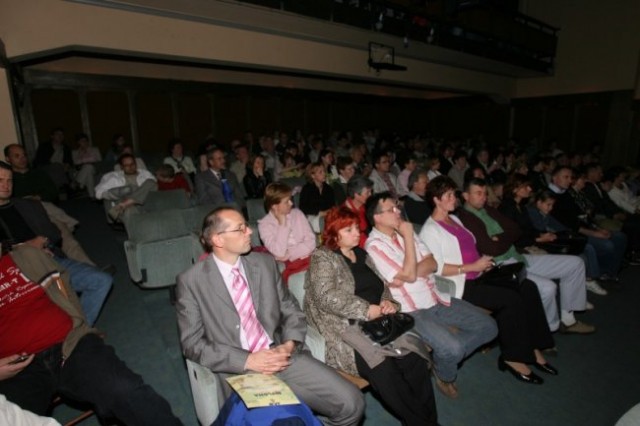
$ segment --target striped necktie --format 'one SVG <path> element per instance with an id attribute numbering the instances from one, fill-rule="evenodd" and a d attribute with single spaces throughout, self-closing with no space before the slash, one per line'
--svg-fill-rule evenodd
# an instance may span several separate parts
<path id="1" fill-rule="evenodd" d="M 233 279 L 232 285 L 235 291 L 233 301 L 240 317 L 242 327 L 245 333 L 248 345 L 248 350 L 252 353 L 267 348 L 269 344 L 269 339 L 265 331 L 257 318 L 249 287 L 245 279 L 240 272 L 239 268 L 236 267 L 232 269 Z"/>

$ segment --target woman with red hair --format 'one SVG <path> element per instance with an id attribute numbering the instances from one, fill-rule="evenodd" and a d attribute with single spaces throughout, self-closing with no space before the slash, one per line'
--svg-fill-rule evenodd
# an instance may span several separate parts
<path id="1" fill-rule="evenodd" d="M 369 350 L 376 351 L 375 346 L 355 350 L 341 338 L 351 323 L 376 319 L 382 315 L 395 313 L 400 306 L 392 298 L 388 288 L 377 274 L 374 266 L 364 250 L 359 247 L 360 235 L 358 215 L 347 207 L 341 206 L 332 209 L 326 214 L 323 235 L 324 246 L 316 249 L 312 255 L 305 285 L 304 310 L 309 323 L 323 335 L 326 341 L 325 362 L 333 367 L 366 379 L 404 425 L 437 425 L 437 412 L 427 362 L 418 353 L 410 352 L 401 357 L 385 356 L 378 364 L 370 363 Z"/>

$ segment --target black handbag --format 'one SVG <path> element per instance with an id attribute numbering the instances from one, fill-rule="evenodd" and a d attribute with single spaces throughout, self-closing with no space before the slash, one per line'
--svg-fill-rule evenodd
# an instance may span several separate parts
<path id="1" fill-rule="evenodd" d="M 515 262 L 517 263 L 499 264 L 493 267 L 478 277 L 475 281 L 478 284 L 495 286 L 511 288 L 516 290 L 520 288 L 521 283 L 525 280 L 527 275 L 525 266 L 523 262 Z"/>
<path id="2" fill-rule="evenodd" d="M 583 253 L 587 242 L 587 237 L 567 231 L 557 233 L 557 238 L 552 242 L 538 244 L 539 247 L 551 254 L 558 254 L 579 255 Z"/>
<path id="3" fill-rule="evenodd" d="M 359 325 L 364 334 L 368 336 L 372 341 L 381 345 L 385 345 L 392 342 L 406 332 L 413 328 L 414 324 L 414 319 L 411 315 L 404 313 L 396 313 L 381 316 L 373 320 L 365 321 L 360 321 Z"/>

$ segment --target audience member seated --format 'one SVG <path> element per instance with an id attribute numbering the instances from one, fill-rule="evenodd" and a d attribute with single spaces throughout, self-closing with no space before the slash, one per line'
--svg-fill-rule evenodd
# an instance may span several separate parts
<path id="1" fill-rule="evenodd" d="M 517 250 L 534 244 L 539 232 L 531 225 L 527 211 L 516 207 L 525 198 L 530 197 L 531 189 L 525 177 L 518 177 L 518 183 L 512 183 L 511 193 L 516 190 L 518 194 L 510 214 L 517 217 L 517 221 L 512 220 L 502 214 L 497 210 L 486 205 L 486 181 L 479 179 L 472 179 L 466 183 L 463 192 L 464 206 L 459 212 L 459 218 L 467 229 L 474 234 L 478 251 L 486 255 L 492 256 L 494 262 L 523 262 L 527 272 L 527 278 L 536 284 L 541 297 L 549 327 L 554 332 L 559 329 L 564 333 L 574 333 L 587 334 L 596 331 L 593 326 L 576 320 L 573 312 L 586 310 L 586 281 L 585 266 L 583 260 L 577 256 L 540 254 L 522 254 Z M 561 316 L 558 316 L 557 292 L 559 287 L 552 280 L 559 279 Z"/>
<path id="2" fill-rule="evenodd" d="M 43 169 L 50 177 L 56 185 L 57 189 L 69 184 L 68 175 L 72 169 L 73 163 L 71 151 L 70 147 L 65 142 L 65 136 L 62 128 L 55 128 L 50 135 L 50 140 L 39 144 L 34 162 L 34 167 Z"/>
<path id="3" fill-rule="evenodd" d="M 248 146 L 244 144 L 240 143 L 233 150 L 235 156 L 235 160 L 231 164 L 229 168 L 229 172 L 233 172 L 238 182 L 244 182 L 244 178 L 250 165 L 250 155 Z"/>
<path id="4" fill-rule="evenodd" d="M 0 240 L 4 250 L 9 250 L 13 247 L 23 244 L 29 245 L 41 250 L 51 256 L 59 266 L 69 272 L 71 276 L 71 286 L 81 294 L 80 301 L 88 323 L 92 326 L 97 319 L 101 309 L 112 286 L 112 277 L 94 266 L 71 259 L 61 250 L 62 238 L 59 230 L 49 219 L 42 205 L 37 200 L 21 199 L 11 199 L 12 185 L 12 170 L 6 165 L 0 162 Z"/>
<path id="5" fill-rule="evenodd" d="M 371 164 L 367 161 L 367 149 L 366 144 L 362 143 L 357 143 L 352 146 L 349 152 L 349 154 L 352 158 L 355 169 L 355 174 L 361 175 L 367 177 L 369 176 L 372 170 Z"/>
<path id="6" fill-rule="evenodd" d="M 565 166 L 560 166 L 553 171 L 549 188 L 556 196 L 556 203 L 551 213 L 558 221 L 571 230 L 586 236 L 589 243 L 595 248 L 603 276 L 600 277 L 604 280 L 618 280 L 618 275 L 627 245 L 627 237 L 619 231 L 609 231 L 601 228 L 593 222 L 591 216 L 593 212 L 588 210 L 589 206 L 585 203 L 586 197 L 582 198 L 571 185 L 572 179 L 572 169 Z M 582 200 L 579 204 L 577 199 Z"/>
<path id="7" fill-rule="evenodd" d="M 133 146 L 129 144 L 122 145 L 122 155 L 127 154 L 134 156 L 137 170 L 148 170 L 147 166 L 142 158 L 134 155 Z M 121 171 L 122 169 L 120 162 L 118 160 L 114 167 L 114 171 Z"/>
<path id="8" fill-rule="evenodd" d="M 347 182 L 355 175 L 355 168 L 352 159 L 349 157 L 343 156 L 338 158 L 336 166 L 338 174 L 338 179 L 333 181 L 331 184 L 334 194 L 336 205 L 343 204 L 347 197 Z"/>
<path id="9" fill-rule="evenodd" d="M 428 171 L 421 169 L 416 169 L 409 175 L 408 184 L 409 192 L 404 200 L 404 211 L 409 222 L 422 226 L 431 214 L 431 208 L 425 197 L 426 195 L 426 189 L 429 182 Z"/>
<path id="10" fill-rule="evenodd" d="M 98 148 L 90 145 L 89 139 L 87 135 L 82 133 L 77 136 L 76 141 L 79 147 L 72 152 L 73 163 L 76 169 L 75 180 L 81 189 L 86 189 L 90 198 L 95 199 L 95 189 L 96 165 L 102 161 L 102 157 Z"/>
<path id="11" fill-rule="evenodd" d="M 168 149 L 169 156 L 165 157 L 163 161 L 163 164 L 172 166 L 174 170 L 175 174 L 183 174 L 185 178 L 189 178 L 192 179 L 196 172 L 196 168 L 190 156 L 184 154 L 184 147 L 182 143 L 179 139 L 174 139 L 169 142 Z"/>
<path id="12" fill-rule="evenodd" d="M 126 153 L 121 155 L 118 161 L 121 170 L 107 173 L 102 177 L 99 183 L 96 187 L 96 198 L 105 200 L 110 202 L 108 212 L 109 217 L 113 220 L 122 222 L 126 224 L 130 215 L 140 211 L 138 206 L 143 205 L 149 192 L 157 190 L 157 184 L 154 176 L 146 170 L 138 170 L 135 157 L 131 154 Z"/>
<path id="13" fill-rule="evenodd" d="M 300 177 L 304 175 L 304 165 L 301 163 L 297 163 L 294 155 L 288 152 L 284 152 L 281 157 L 281 161 L 277 163 L 276 168 L 276 173 L 277 179 L 288 178 L 296 178 Z"/>
<path id="14" fill-rule="evenodd" d="M 310 255 L 316 247 L 316 238 L 305 215 L 298 209 L 293 207 L 293 203 L 291 199 L 292 189 L 285 184 L 277 182 L 268 185 L 265 191 L 264 206 L 267 213 L 265 217 L 258 221 L 258 228 L 261 240 L 269 252 L 274 256 L 276 260 L 284 264 L 283 279 L 286 283 L 289 275 L 307 269 Z"/>
<path id="15" fill-rule="evenodd" d="M 447 144 L 443 144 L 440 151 L 441 153 L 439 157 L 439 167 L 438 171 L 443 175 L 447 175 L 454 164 L 454 160 L 453 157 L 455 153 L 454 149 L 451 145 Z"/>
<path id="16" fill-rule="evenodd" d="M 388 356 L 388 352 L 372 344 L 362 353 L 343 340 L 343 336 L 351 322 L 372 320 L 399 311 L 400 307 L 376 272 L 375 268 L 364 250 L 358 246 L 360 240 L 359 219 L 356 213 L 344 207 L 336 207 L 328 212 L 323 233 L 324 246 L 314 250 L 305 284 L 304 310 L 308 321 L 322 334 L 326 341 L 325 362 L 331 366 L 366 379 L 383 401 L 404 425 L 437 425 L 437 411 L 427 362 L 423 357 L 428 357 L 428 348 L 419 346 L 412 350 L 404 350 L 398 338 L 393 348 L 400 353 L 396 356 Z M 369 352 L 379 353 L 384 359 L 372 366 Z"/>
<path id="17" fill-rule="evenodd" d="M 606 171 L 607 181 L 613 182 L 610 189 L 609 188 L 608 194 L 611 200 L 622 210 L 631 215 L 640 213 L 640 198 L 631 192 L 625 182 L 627 175 L 625 169 L 621 167 L 614 167 Z"/>
<path id="18" fill-rule="evenodd" d="M 313 230 L 317 233 L 321 232 L 321 220 L 326 214 L 336 203 L 333 189 L 326 182 L 326 172 L 323 164 L 319 162 L 313 164 L 308 167 L 308 176 L 309 182 L 303 186 L 300 195 L 299 208 L 307 217 L 311 225 Z"/>
<path id="19" fill-rule="evenodd" d="M 296 395 L 315 412 L 326 417 L 330 425 L 357 425 L 364 411 L 364 398 L 357 388 L 345 380 L 333 369 L 313 358 L 304 344 L 307 326 L 304 316 L 295 300 L 282 284 L 280 274 L 272 257 L 261 253 L 251 252 L 250 237 L 252 232 L 239 212 L 227 207 L 219 207 L 205 217 L 201 237 L 209 256 L 178 276 L 177 297 L 176 305 L 181 344 L 185 357 L 218 374 L 222 393 L 227 398 L 232 391 L 224 379 L 231 375 L 251 373 L 274 374 L 290 386 Z"/>
<path id="20" fill-rule="evenodd" d="M 402 169 L 397 178 L 397 182 L 399 191 L 399 196 L 403 196 L 408 194 L 410 190 L 408 184 L 409 175 L 417 168 L 417 164 L 415 155 L 411 153 L 405 151 L 398 155 L 398 162 Z"/>
<path id="21" fill-rule="evenodd" d="M 14 173 L 13 176 L 14 196 L 21 198 L 31 198 L 48 202 L 57 202 L 59 195 L 56 185 L 49 175 L 44 171 L 40 169 L 33 169 L 29 167 L 28 159 L 24 148 L 20 145 L 16 144 L 9 144 L 4 149 L 5 159 L 11 166 Z"/>
<path id="22" fill-rule="evenodd" d="M 105 165 L 108 171 L 109 170 L 113 169 L 116 164 L 119 157 L 123 152 L 121 151 L 126 144 L 126 140 L 123 134 L 116 133 L 112 138 L 112 143 L 110 148 L 105 155 L 104 160 Z"/>
<path id="23" fill-rule="evenodd" d="M 550 240 L 552 244 L 556 241 L 559 234 L 563 235 L 566 238 L 572 238 L 573 232 L 550 215 L 556 200 L 555 194 L 549 190 L 543 190 L 536 193 L 531 203 L 526 206 L 532 225 L 540 232 L 542 236 L 549 235 L 542 239 Z M 586 274 L 586 286 L 589 291 L 599 295 L 604 295 L 608 294 L 607 290 L 601 287 L 597 279 L 601 277 L 601 271 L 597 255 L 595 248 L 587 242 L 584 247 L 584 252 L 581 254 L 585 262 Z"/>
<path id="24" fill-rule="evenodd" d="M 460 150 L 455 153 L 452 158 L 453 164 L 449 171 L 447 175 L 455 182 L 458 190 L 461 191 L 464 185 L 465 174 L 468 168 L 467 155 L 464 151 Z"/>
<path id="25" fill-rule="evenodd" d="M 429 180 L 433 179 L 438 176 L 444 174 L 440 172 L 441 164 L 441 160 L 437 157 L 433 157 L 427 161 L 427 166 L 428 176 Z M 448 174 L 448 169 L 447 172 Z"/>
<path id="26" fill-rule="evenodd" d="M 390 173 L 391 159 L 386 153 L 380 152 L 373 156 L 374 169 L 368 177 L 373 181 L 374 185 L 373 189 L 373 193 L 390 192 L 392 196 L 397 199 L 401 196 L 401 191 L 398 185 L 396 176 Z"/>
<path id="27" fill-rule="evenodd" d="M 159 166 L 156 172 L 156 175 L 158 191 L 166 191 L 178 189 L 183 189 L 190 197 L 192 189 L 183 173 L 176 173 L 174 167 L 168 164 L 164 164 Z"/>
<path id="28" fill-rule="evenodd" d="M 265 158 L 261 155 L 254 155 L 247 165 L 247 169 L 243 181 L 245 191 L 247 195 L 247 199 L 260 199 L 264 197 L 265 188 L 272 182 L 272 176 L 270 172 L 265 169 Z"/>
<path id="29" fill-rule="evenodd" d="M 355 213 L 356 213 L 359 219 L 360 240 L 359 247 L 364 248 L 369 230 L 369 224 L 366 217 L 366 208 L 365 206 L 368 199 L 372 194 L 373 182 L 369 179 L 363 176 L 356 175 L 351 178 L 347 184 L 347 198 L 343 205 Z"/>
<path id="30" fill-rule="evenodd" d="M 366 249 L 380 275 L 388 285 L 394 299 L 400 303 L 402 312 L 410 313 L 415 319 L 414 331 L 433 349 L 434 371 L 438 388 L 448 397 L 457 398 L 458 390 L 455 382 L 459 363 L 474 352 L 479 346 L 494 339 L 497 334 L 496 324 L 489 316 L 467 302 L 453 298 L 453 294 L 441 291 L 435 284 L 433 274 L 438 267 L 431 252 L 416 236 L 411 223 L 403 221 L 395 200 L 388 191 L 370 196 L 366 206 L 367 218 L 373 227 L 366 243 Z"/>
<path id="31" fill-rule="evenodd" d="M 74 400 L 91 404 L 100 418 L 116 418 L 126 425 L 181 425 L 180 421 L 174 416 L 168 403 L 117 357 L 113 348 L 107 345 L 87 322 L 73 289 L 67 286 L 68 276 L 65 272 L 59 281 L 59 270 L 65 270 L 43 251 L 28 244 L 15 247 L 11 254 L 0 257 L 0 273 L 3 278 L 0 287 L 0 315 L 3 319 L 0 337 L 0 394 L 24 409 L 39 415 L 45 415 L 54 395 L 59 394 Z M 19 361 L 20 356 L 26 356 L 25 361 Z"/>
<path id="32" fill-rule="evenodd" d="M 245 197 L 244 190 L 239 184 L 234 174 L 227 171 L 224 151 L 218 147 L 206 152 L 209 169 L 199 172 L 195 178 L 195 190 L 198 204 L 202 205 L 209 204 L 217 206 L 227 203 L 227 204 L 234 203 L 243 209 L 245 206 Z"/>
<path id="33" fill-rule="evenodd" d="M 496 320 L 499 332 L 498 337 L 502 353 L 498 361 L 498 369 L 508 371 L 518 380 L 532 384 L 542 384 L 544 379 L 532 372 L 527 364 L 531 364 L 539 370 L 552 375 L 557 375 L 557 370 L 546 362 L 541 350 L 554 347 L 554 341 L 546 320 L 539 292 L 535 284 L 528 280 L 523 281 L 519 290 L 478 283 L 474 281 L 494 265 L 490 256 L 480 255 L 476 248 L 474 234 L 465 228 L 460 220 L 451 213 L 455 210 L 457 202 L 456 192 L 457 185 L 451 178 L 440 176 L 429 183 L 428 196 L 433 205 L 433 213 L 421 230 L 420 238 L 431 250 L 437 264 L 437 273 L 455 282 L 455 300 L 460 299 L 490 311 Z"/>

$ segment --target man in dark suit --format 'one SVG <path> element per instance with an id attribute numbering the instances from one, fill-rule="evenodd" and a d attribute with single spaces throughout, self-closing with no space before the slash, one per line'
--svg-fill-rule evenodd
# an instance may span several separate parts
<path id="1" fill-rule="evenodd" d="M 244 188 L 239 183 L 234 173 L 229 173 L 226 169 L 225 153 L 222 149 L 217 148 L 207 152 L 207 163 L 210 168 L 197 174 L 195 178 L 195 187 L 198 204 L 202 205 L 207 204 L 211 204 L 217 206 L 224 204 L 234 203 L 243 209 L 246 205 Z"/>
<path id="2" fill-rule="evenodd" d="M 239 212 L 229 207 L 220 207 L 211 212 L 204 221 L 201 239 L 210 255 L 205 259 L 178 276 L 177 301 L 177 312 L 182 348 L 186 357 L 224 377 L 252 372 L 275 374 L 289 385 L 296 395 L 316 412 L 328 418 L 327 425 L 357 425 L 364 409 L 364 400 L 358 389 L 344 379 L 333 369 L 314 359 L 304 345 L 307 325 L 303 314 L 289 292 L 283 285 L 274 259 L 266 254 L 250 253 L 250 236 L 252 232 Z M 227 397 L 230 391 L 224 380 L 219 380 L 223 389 L 218 390 L 219 399 Z"/>

